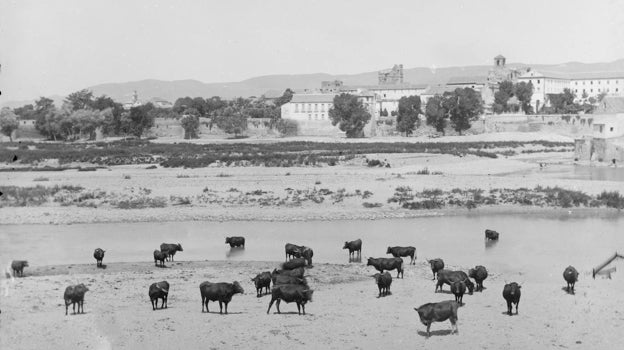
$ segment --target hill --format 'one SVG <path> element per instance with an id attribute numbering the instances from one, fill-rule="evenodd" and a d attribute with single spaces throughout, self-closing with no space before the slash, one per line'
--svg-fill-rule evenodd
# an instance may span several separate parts
<path id="1" fill-rule="evenodd" d="M 88 87 L 97 96 L 104 94 L 120 102 L 129 101 L 134 91 L 137 91 L 141 99 L 148 99 L 159 97 L 174 102 L 177 98 L 186 96 L 197 97 L 220 96 L 224 98 L 259 96 L 270 90 L 282 91 L 287 88 L 300 89 L 312 89 L 320 87 L 321 82 L 325 80 L 341 80 L 347 85 L 373 85 L 377 83 L 377 71 L 346 75 L 335 75 L 323 73 L 309 74 L 277 75 L 271 75 L 256 77 L 238 82 L 212 83 L 206 83 L 196 80 L 184 80 L 166 81 L 150 79 L 130 82 L 102 84 Z M 419 67 L 404 69 L 405 82 L 421 84 L 445 84 L 452 76 L 463 76 L 486 75 L 491 66 L 487 65 L 477 66 L 449 67 L 435 68 Z M 613 62 L 601 63 L 589 63 L 571 62 L 551 65 L 541 64 L 511 63 L 507 66 L 518 68 L 531 67 L 536 70 L 565 73 L 604 72 L 624 72 L 624 58 Z M 2 106 L 17 107 L 34 101 L 8 101 Z M 54 102 L 63 100 L 61 96 L 53 96 Z"/>

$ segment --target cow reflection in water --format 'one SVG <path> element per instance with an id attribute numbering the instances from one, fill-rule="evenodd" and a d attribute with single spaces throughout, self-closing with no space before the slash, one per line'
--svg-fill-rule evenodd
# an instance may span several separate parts
<path id="1" fill-rule="evenodd" d="M 239 256 L 243 255 L 244 251 L 245 251 L 244 247 L 232 247 L 227 251 L 226 252 L 226 258 L 230 258 Z"/>
<path id="2" fill-rule="evenodd" d="M 349 263 L 361 263 L 362 261 L 361 255 L 354 255 L 349 257 Z"/>
<path id="3" fill-rule="evenodd" d="M 498 244 L 498 240 L 492 240 L 486 239 L 485 242 L 485 248 L 488 249 L 493 248 Z"/>

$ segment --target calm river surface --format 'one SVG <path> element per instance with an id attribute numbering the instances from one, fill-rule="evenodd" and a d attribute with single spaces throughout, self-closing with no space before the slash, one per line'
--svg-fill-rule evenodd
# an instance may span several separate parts
<path id="1" fill-rule="evenodd" d="M 388 245 L 411 245 L 417 247 L 418 263 L 427 258 L 442 257 L 449 265 L 462 266 L 486 265 L 493 273 L 517 276 L 531 274 L 527 279 L 558 277 L 566 266 L 574 264 L 582 275 L 617 250 L 624 251 L 624 216 L 603 218 L 591 217 L 576 218 L 572 215 L 553 218 L 524 215 L 477 215 L 378 220 L 293 222 L 194 222 L 49 225 L 0 225 L 0 263 L 4 266 L 13 259 L 26 259 L 33 265 L 95 263 L 92 254 L 96 246 L 107 250 L 104 263 L 152 261 L 152 252 L 163 242 L 180 242 L 185 250 L 176 254 L 176 260 L 217 260 L 284 261 L 284 244 L 288 242 L 313 247 L 315 263 L 348 263 L 348 252 L 342 248 L 345 240 L 363 239 L 363 257 L 384 257 Z M 241 235 L 246 237 L 246 249 L 233 251 L 223 242 L 228 235 Z M 483 233 L 486 228 L 494 229 L 501 233 L 500 242 L 486 245 Z"/>

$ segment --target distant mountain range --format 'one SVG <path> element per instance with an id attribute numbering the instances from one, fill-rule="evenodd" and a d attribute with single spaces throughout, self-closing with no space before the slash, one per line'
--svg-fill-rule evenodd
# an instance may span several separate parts
<path id="1" fill-rule="evenodd" d="M 106 95 L 120 102 L 129 101 L 135 89 L 141 100 L 148 100 L 155 97 L 160 97 L 173 103 L 177 98 L 186 96 L 195 97 L 200 96 L 205 98 L 213 96 L 220 96 L 224 98 L 260 96 L 269 91 L 280 92 L 287 88 L 298 89 L 310 89 L 319 88 L 322 81 L 331 80 L 342 80 L 345 85 L 377 85 L 377 71 L 348 75 L 334 75 L 322 73 L 312 74 L 278 75 L 271 75 L 252 78 L 238 82 L 220 83 L 206 83 L 195 80 L 186 80 L 166 81 L 149 79 L 131 82 L 102 84 L 88 87 L 96 96 Z M 486 75 L 491 65 L 476 66 L 432 68 L 421 67 L 404 69 L 404 81 L 415 84 L 444 84 L 453 76 L 471 76 Z M 515 68 L 523 68 L 530 67 L 535 70 L 564 73 L 607 72 L 624 72 L 624 58 L 608 63 L 587 63 L 573 62 L 553 65 L 513 63 L 506 65 Z M 15 108 L 34 101 L 10 101 L 2 105 Z M 59 96 L 52 96 L 58 106 L 63 97 Z"/>

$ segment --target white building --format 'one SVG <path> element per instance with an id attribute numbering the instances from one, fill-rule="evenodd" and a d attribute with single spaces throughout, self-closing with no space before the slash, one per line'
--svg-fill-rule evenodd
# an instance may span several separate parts
<path id="1" fill-rule="evenodd" d="M 329 111 L 333 105 L 333 101 L 336 94 L 331 93 L 327 94 L 294 94 L 290 102 L 281 106 L 281 118 L 295 120 L 299 125 L 299 133 L 302 135 L 336 135 L 340 132 L 337 126 L 333 126 L 329 117 Z"/>
<path id="2" fill-rule="evenodd" d="M 570 89 L 576 96 L 576 101 L 581 101 L 585 99 L 594 98 L 603 93 L 609 96 L 624 96 L 624 73 L 611 73 L 607 72 L 601 73 L 579 73 L 569 74 L 531 70 L 517 77 L 519 82 L 531 83 L 533 86 L 533 92 L 531 104 L 536 112 L 545 104 L 548 104 L 548 94 L 556 94 L 563 93 L 564 89 Z"/>

